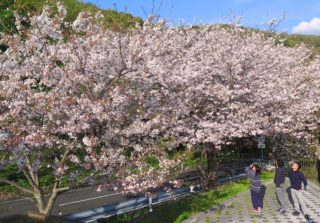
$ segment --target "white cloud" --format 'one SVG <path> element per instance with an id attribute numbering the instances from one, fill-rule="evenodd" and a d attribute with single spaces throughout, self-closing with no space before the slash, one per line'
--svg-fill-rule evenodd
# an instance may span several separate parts
<path id="1" fill-rule="evenodd" d="M 299 34 L 316 35 L 320 35 L 320 18 L 316 17 L 315 17 L 308 22 L 303 21 L 298 25 L 292 28 L 292 33 Z"/>

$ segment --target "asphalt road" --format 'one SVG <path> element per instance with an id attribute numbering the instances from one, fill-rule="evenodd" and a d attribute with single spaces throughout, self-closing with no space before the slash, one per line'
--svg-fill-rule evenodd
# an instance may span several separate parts
<path id="1" fill-rule="evenodd" d="M 58 196 L 51 214 L 54 215 L 58 215 L 60 209 L 63 215 L 67 214 L 82 211 L 93 208 L 99 207 L 121 201 L 125 201 L 125 198 L 120 191 L 109 191 L 103 190 L 100 192 L 98 192 L 91 187 L 86 188 L 80 188 L 65 192 Z M 8 201 L 4 201 L 0 202 L 0 217 L 4 217 L 16 214 L 21 214 L 27 211 L 36 210 L 33 198 L 26 198 L 24 199 L 20 199 Z"/>
<path id="2" fill-rule="evenodd" d="M 83 211 L 96 208 L 110 204 L 127 200 L 120 191 L 108 191 L 104 189 L 100 192 L 96 192 L 97 187 L 88 187 L 84 188 L 80 188 L 69 191 L 63 193 L 58 196 L 53 209 L 50 215 L 58 216 L 60 211 L 64 215 Z M 18 199 L 9 201 L 0 201 L 0 218 L 17 214 L 22 214 L 28 211 L 36 211 L 36 207 L 33 198 L 26 198 L 22 199 Z M 232 170 L 241 170 L 244 164 L 240 162 L 236 164 L 230 165 L 225 166 L 227 167 L 219 167 L 220 171 L 224 168 L 222 175 L 226 176 L 230 174 L 232 175 L 237 174 Z M 197 173 L 192 171 L 185 174 L 182 178 L 194 177 Z"/>

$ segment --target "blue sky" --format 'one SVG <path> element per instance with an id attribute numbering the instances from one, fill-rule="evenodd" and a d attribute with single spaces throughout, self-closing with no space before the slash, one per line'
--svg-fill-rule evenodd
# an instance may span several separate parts
<path id="1" fill-rule="evenodd" d="M 247 26 L 263 28 L 265 23 L 273 19 L 281 19 L 285 14 L 286 18 L 279 24 L 278 31 L 282 32 L 308 34 L 320 35 L 320 0 L 153 0 L 84 0 L 82 1 L 92 3 L 102 8 L 116 9 L 121 12 L 125 11 L 135 16 L 139 16 L 145 19 L 147 14 L 151 13 L 153 7 L 162 18 L 169 19 L 177 25 L 181 19 L 184 24 L 219 23 L 230 23 L 232 20 L 232 16 L 243 16 L 242 23 Z M 152 6 L 155 1 L 155 7 Z"/>

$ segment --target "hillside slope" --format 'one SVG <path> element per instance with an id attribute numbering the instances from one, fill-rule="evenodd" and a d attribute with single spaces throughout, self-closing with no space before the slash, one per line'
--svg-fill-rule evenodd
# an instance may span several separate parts
<path id="1" fill-rule="evenodd" d="M 84 3 L 80 1 L 76 0 L 59 0 L 64 4 L 68 11 L 67 18 L 68 21 L 72 21 L 76 18 L 80 11 L 86 11 L 95 12 L 100 10 L 104 16 L 105 22 L 105 27 L 113 29 L 121 29 L 131 27 L 137 23 L 141 23 L 144 21 L 138 17 L 134 17 L 128 13 L 123 13 L 117 12 L 113 10 L 105 10 L 101 9 L 94 5 L 89 3 Z M 0 31 L 10 33 L 15 32 L 14 19 L 14 11 L 17 10 L 21 14 L 26 16 L 30 14 L 42 12 L 41 11 L 45 3 L 53 4 L 58 1 L 56 0 L 1 0 L 0 2 Z"/>

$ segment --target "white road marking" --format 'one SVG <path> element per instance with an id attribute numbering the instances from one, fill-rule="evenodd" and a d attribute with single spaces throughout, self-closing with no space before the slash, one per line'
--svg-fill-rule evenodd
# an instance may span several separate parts
<path id="1" fill-rule="evenodd" d="M 32 201 L 35 198 L 33 197 L 24 197 L 26 198 L 14 199 L 15 200 L 0 201 L 0 205 L 3 204 L 12 203 L 21 201 L 26 200 Z M 65 192 L 65 193 L 69 193 L 85 190 L 91 190 L 94 188 L 92 187 L 85 187 L 87 188 L 82 188 L 70 190 Z M 48 197 L 51 195 L 48 194 L 43 196 Z"/>
<path id="2" fill-rule="evenodd" d="M 118 193 L 110 194 L 96 197 L 85 199 L 71 202 L 60 204 L 58 205 L 60 206 L 64 206 L 72 204 L 79 203 L 86 201 L 97 199 L 101 198 L 108 197 L 121 194 L 123 193 L 119 192 Z"/>
<path id="3" fill-rule="evenodd" d="M 13 200 L 5 201 L 1 201 L 0 204 L 4 204 L 9 203 L 17 202 L 25 200 L 28 200 L 33 202 L 32 198 L 33 200 L 33 197 L 26 197 L 28 198 L 24 198 Z"/>

